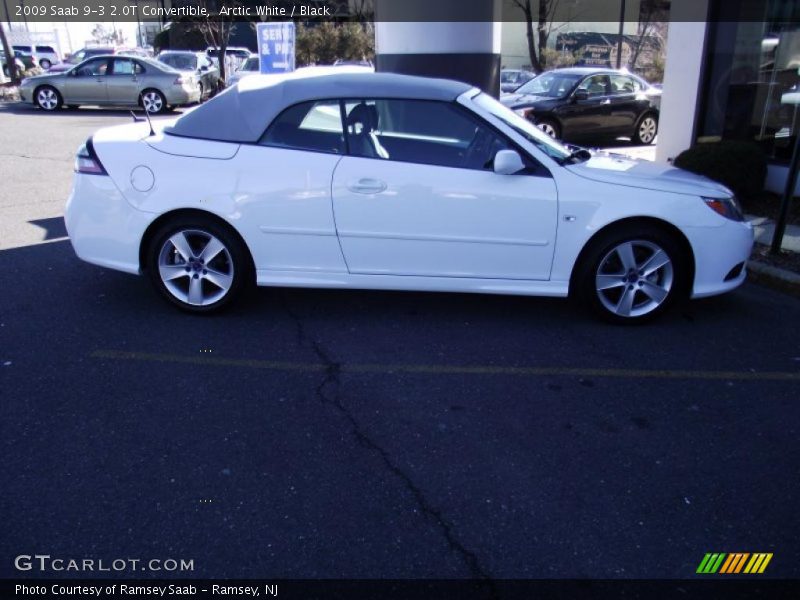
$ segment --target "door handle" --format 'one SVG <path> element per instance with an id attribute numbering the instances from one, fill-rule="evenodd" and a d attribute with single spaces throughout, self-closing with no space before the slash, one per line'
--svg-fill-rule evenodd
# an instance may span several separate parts
<path id="1" fill-rule="evenodd" d="M 388 187 L 386 183 L 377 179 L 367 178 L 362 178 L 354 182 L 349 183 L 347 186 L 350 191 L 363 194 L 377 194 L 384 191 Z"/>
<path id="2" fill-rule="evenodd" d="M 607 105 L 611 103 L 610 99 L 606 99 L 600 103 L 603 105 Z"/>

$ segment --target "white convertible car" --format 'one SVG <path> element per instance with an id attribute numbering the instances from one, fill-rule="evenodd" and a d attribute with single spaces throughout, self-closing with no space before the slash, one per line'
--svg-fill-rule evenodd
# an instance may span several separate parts
<path id="1" fill-rule="evenodd" d="M 728 188 L 679 169 L 563 146 L 477 88 L 458 82 L 389 74 L 254 76 L 153 133 L 145 122 L 101 129 L 78 151 L 73 188 L 66 207 L 66 225 L 76 254 L 85 261 L 131 273 L 146 273 L 162 296 L 185 311 L 206 312 L 224 307 L 253 282 L 259 285 L 468 292 L 555 296 L 577 295 L 600 314 L 616 322 L 641 322 L 660 313 L 681 296 L 703 297 L 730 291 L 742 283 L 754 236 Z"/>

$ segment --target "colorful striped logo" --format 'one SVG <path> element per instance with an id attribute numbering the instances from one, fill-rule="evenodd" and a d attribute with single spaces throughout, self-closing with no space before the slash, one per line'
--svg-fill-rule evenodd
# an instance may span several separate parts
<path id="1" fill-rule="evenodd" d="M 696 573 L 701 574 L 759 574 L 764 573 L 767 566 L 773 557 L 773 553 L 706 553 L 703 559 L 697 568 Z"/>

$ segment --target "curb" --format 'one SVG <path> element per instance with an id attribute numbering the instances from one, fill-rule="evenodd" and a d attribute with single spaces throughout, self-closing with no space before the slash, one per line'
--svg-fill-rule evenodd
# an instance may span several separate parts
<path id="1" fill-rule="evenodd" d="M 748 279 L 759 284 L 799 297 L 800 297 L 800 274 L 763 263 L 750 260 L 747 265 L 748 271 Z"/>

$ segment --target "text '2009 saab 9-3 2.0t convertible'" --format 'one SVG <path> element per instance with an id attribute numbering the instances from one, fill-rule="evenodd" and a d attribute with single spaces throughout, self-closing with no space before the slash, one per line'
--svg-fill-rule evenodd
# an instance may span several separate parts
<path id="1" fill-rule="evenodd" d="M 208 312 L 228 304 L 249 285 L 471 292 L 553 296 L 576 295 L 610 321 L 635 323 L 654 317 L 682 296 L 703 297 L 730 291 L 742 283 L 754 236 L 730 190 L 709 180 L 674 168 L 563 146 L 482 91 L 459 82 L 390 74 L 346 73 L 318 75 L 254 76 L 154 132 L 143 122 L 101 129 L 78 151 L 73 188 L 66 209 L 66 225 L 76 254 L 87 262 L 135 274 L 146 273 L 164 298 L 187 311 Z"/>

